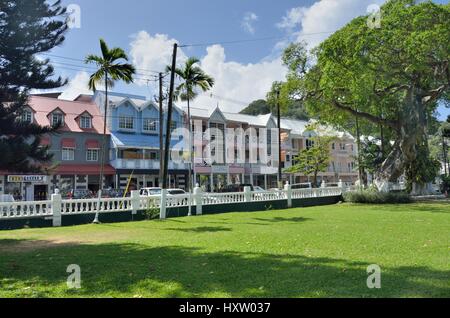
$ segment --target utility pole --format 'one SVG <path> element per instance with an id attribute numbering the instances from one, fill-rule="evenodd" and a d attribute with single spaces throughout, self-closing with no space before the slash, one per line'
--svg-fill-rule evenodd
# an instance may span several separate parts
<path id="1" fill-rule="evenodd" d="M 277 115 L 278 135 L 278 155 L 279 159 L 278 168 L 278 184 L 280 189 L 282 189 L 282 166 L 281 139 L 281 119 L 280 98 L 280 91 L 278 88 L 277 93 Z"/>
<path id="2" fill-rule="evenodd" d="M 166 131 L 166 136 L 164 153 L 163 172 L 163 189 L 168 189 L 168 169 L 169 155 L 171 136 L 171 124 L 173 108 L 173 95 L 175 83 L 175 74 L 177 53 L 178 46 L 176 42 L 174 45 L 173 52 L 172 64 L 171 73 L 169 93 L 168 102 L 167 120 Z"/>
<path id="3" fill-rule="evenodd" d="M 445 136 L 444 132 L 442 132 L 442 137 L 443 153 L 444 169 L 444 173 L 446 177 L 448 175 L 447 164 L 447 148 Z"/>
<path id="4" fill-rule="evenodd" d="M 360 185 L 360 189 L 362 189 L 364 185 L 363 182 L 363 169 L 361 163 L 361 139 L 360 132 L 359 119 L 356 115 L 355 117 L 356 129 L 357 139 L 358 157 L 357 156 L 358 162 L 358 173 Z"/>
<path id="5" fill-rule="evenodd" d="M 160 121 L 159 128 L 159 132 L 160 154 L 160 161 L 159 182 L 159 186 L 160 186 L 164 177 L 163 173 L 164 159 L 164 151 L 163 130 L 164 117 L 163 108 L 163 73 L 159 73 L 159 123 Z"/>

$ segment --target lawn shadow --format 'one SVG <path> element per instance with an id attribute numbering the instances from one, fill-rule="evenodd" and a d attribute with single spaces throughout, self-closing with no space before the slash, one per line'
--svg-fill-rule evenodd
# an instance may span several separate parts
<path id="1" fill-rule="evenodd" d="M 260 221 L 261 222 L 280 223 L 299 223 L 313 220 L 311 218 L 297 217 L 290 218 L 280 217 L 275 217 L 273 218 L 255 218 L 254 220 Z"/>
<path id="2" fill-rule="evenodd" d="M 18 296 L 14 289 L 18 286 L 41 286 L 40 297 L 48 297 L 55 296 L 55 289 L 64 290 L 58 296 L 70 297 L 74 294 L 83 297 L 122 296 L 132 297 L 137 294 L 147 297 L 206 297 L 212 295 L 231 297 L 424 297 L 450 297 L 449 271 L 439 271 L 424 267 L 406 267 L 382 268 L 382 288 L 377 290 L 368 289 L 366 283 L 368 275 L 366 271 L 369 263 L 327 258 L 231 251 L 215 252 L 206 252 L 202 249 L 173 246 L 150 248 L 144 245 L 127 243 L 123 244 L 81 245 L 59 247 L 40 251 L 40 258 L 30 253 L 22 253 L 8 254 L 0 259 L 0 294 Z M 79 264 L 82 272 L 82 289 L 75 292 L 65 291 L 67 276 L 66 269 L 69 264 Z"/>
<path id="3" fill-rule="evenodd" d="M 446 203 L 432 203 L 420 202 L 419 204 L 415 203 L 409 204 L 401 204 L 393 205 L 395 204 L 383 205 L 377 205 L 377 210 L 383 211 L 396 212 L 401 212 L 405 213 L 410 212 L 420 212 L 437 213 L 441 213 L 446 214 L 450 213 L 450 204 Z"/>
<path id="4" fill-rule="evenodd" d="M 187 228 L 168 228 L 165 230 L 174 231 L 184 232 L 199 233 L 207 233 L 226 232 L 231 232 L 232 230 L 231 228 L 219 227 L 211 227 L 203 226 L 205 227 Z"/>

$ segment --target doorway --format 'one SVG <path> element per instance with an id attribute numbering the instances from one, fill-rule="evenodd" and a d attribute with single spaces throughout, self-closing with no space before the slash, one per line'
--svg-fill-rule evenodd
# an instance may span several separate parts
<path id="1" fill-rule="evenodd" d="M 48 185 L 35 185 L 34 188 L 34 201 L 44 201 L 48 199 Z"/>

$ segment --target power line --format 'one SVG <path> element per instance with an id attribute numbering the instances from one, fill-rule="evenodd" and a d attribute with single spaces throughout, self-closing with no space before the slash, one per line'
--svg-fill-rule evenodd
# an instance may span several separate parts
<path id="1" fill-rule="evenodd" d="M 85 62 L 85 60 L 77 58 L 70 57 L 59 55 L 50 54 L 46 53 L 39 53 L 42 55 L 57 58 L 63 59 L 80 62 Z M 158 74 L 162 71 L 157 71 L 153 70 L 136 68 L 136 70 L 146 72 L 154 73 Z M 162 72 L 162 73 L 166 73 L 164 72 Z"/>

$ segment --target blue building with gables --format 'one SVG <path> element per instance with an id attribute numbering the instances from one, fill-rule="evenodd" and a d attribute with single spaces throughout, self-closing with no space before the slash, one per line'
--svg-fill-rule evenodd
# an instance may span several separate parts
<path id="1" fill-rule="evenodd" d="M 159 136 L 160 128 L 160 121 L 159 108 L 156 104 L 142 96 L 116 93 L 108 93 L 107 127 L 111 136 L 111 140 L 109 152 L 110 164 L 116 171 L 114 183 L 115 187 L 124 189 L 131 176 L 131 186 L 138 189 L 145 187 L 156 187 L 160 185 L 160 140 Z M 182 188 L 186 187 L 189 164 L 185 162 L 176 162 L 169 160 L 169 178 L 171 187 Z M 182 134 L 177 134 L 175 129 L 186 127 L 187 121 L 185 113 L 179 107 L 174 107 L 172 119 L 172 132 L 171 149 L 181 148 L 184 142 Z M 91 99 L 98 107 L 100 111 L 104 116 L 105 92 L 97 91 Z M 163 131 L 166 132 L 167 112 L 164 109 Z M 81 99 L 86 97 L 80 96 Z"/>

